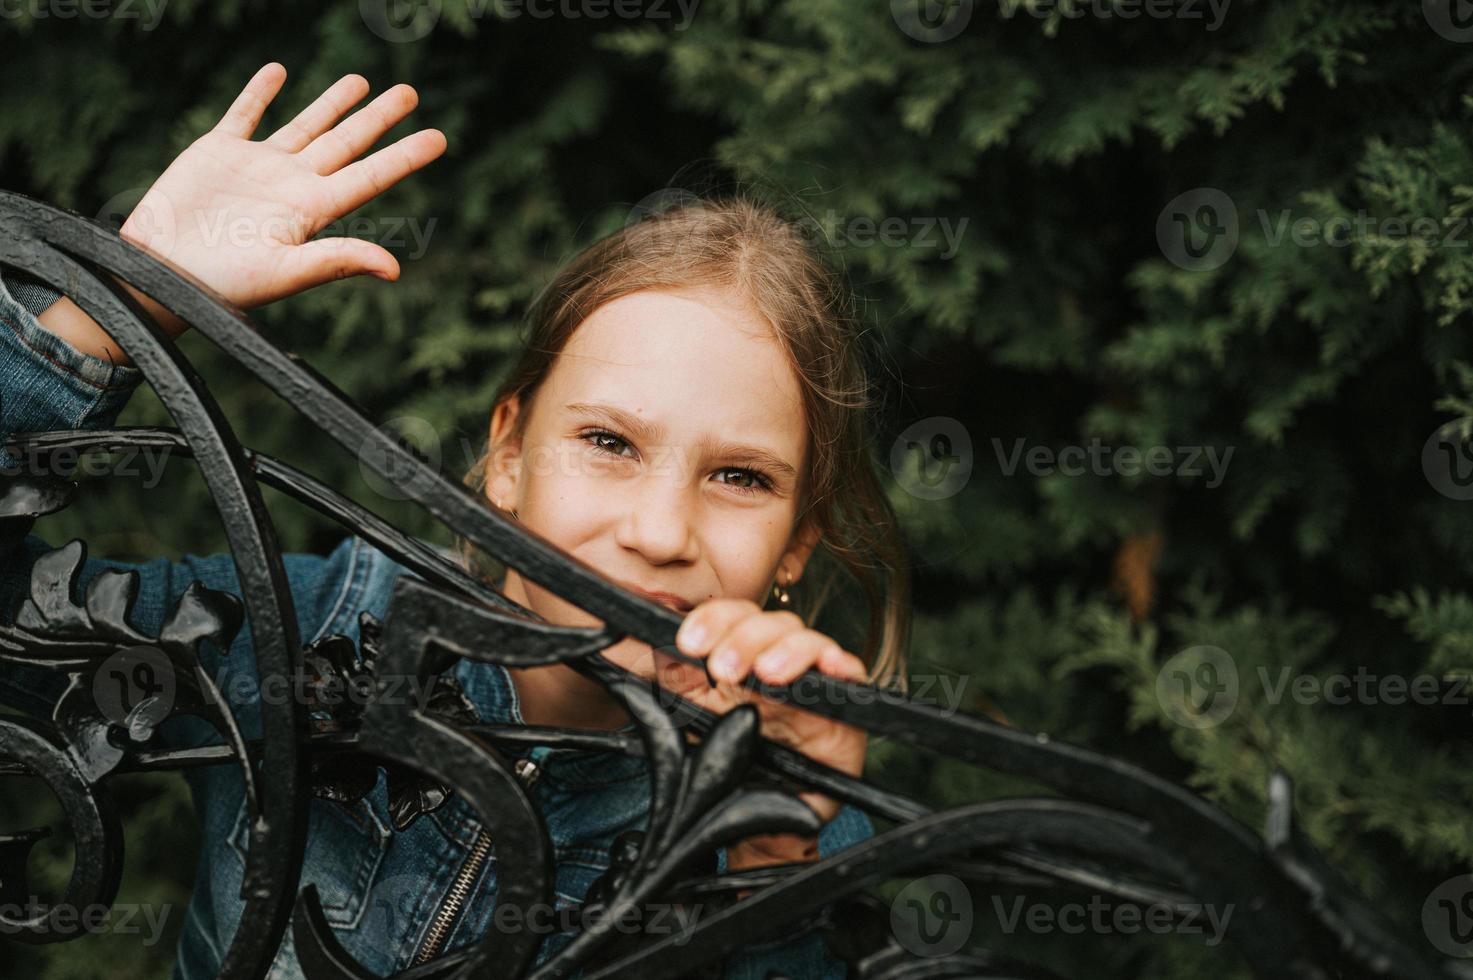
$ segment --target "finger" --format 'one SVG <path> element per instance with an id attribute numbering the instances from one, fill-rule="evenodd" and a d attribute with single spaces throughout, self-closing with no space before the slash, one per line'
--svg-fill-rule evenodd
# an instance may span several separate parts
<path id="1" fill-rule="evenodd" d="M 239 94 L 214 128 L 214 132 L 250 139 L 266 108 L 279 91 L 286 77 L 286 69 L 280 63 L 272 62 L 260 68 Z"/>
<path id="2" fill-rule="evenodd" d="M 317 136 L 302 151 L 302 156 L 316 172 L 324 176 L 333 173 L 350 163 L 371 147 L 380 137 L 405 117 L 418 104 L 418 95 L 411 86 L 401 83 L 382 93 L 366 106 L 354 113 L 341 123 Z"/>
<path id="3" fill-rule="evenodd" d="M 364 159 L 343 168 L 330 176 L 337 215 L 346 214 L 370 200 L 408 175 L 440 156 L 446 148 L 445 136 L 438 130 L 426 129 L 405 137 Z"/>
<path id="4" fill-rule="evenodd" d="M 753 668 L 761 680 L 769 684 L 788 684 L 817 663 L 822 653 L 829 648 L 838 649 L 834 641 L 829 637 L 817 631 L 805 629 L 783 637 L 760 654 L 756 660 Z"/>
<path id="5" fill-rule="evenodd" d="M 863 660 L 854 654 L 844 650 L 835 643 L 831 646 L 821 650 L 817 665 L 818 669 L 826 675 L 862 683 L 868 683 L 868 669 Z"/>
<path id="6" fill-rule="evenodd" d="M 283 295 L 290 295 L 322 283 L 369 273 L 391 281 L 399 277 L 399 263 L 384 247 L 371 242 L 353 238 L 340 237 L 314 240 L 289 249 L 289 256 L 281 285 L 286 288 Z"/>
<path id="7" fill-rule="evenodd" d="M 761 612 L 761 607 L 751 599 L 731 598 L 714 598 L 701 603 L 685 617 L 676 635 L 676 645 L 683 652 L 692 656 L 704 656 L 709 653 L 717 639 L 738 619 Z"/>
<path id="8" fill-rule="evenodd" d="M 802 618 L 789 611 L 757 612 L 736 621 L 718 638 L 712 649 L 709 668 L 711 675 L 719 681 L 740 682 L 750 672 L 752 664 L 760 654 L 787 635 L 805 629 Z"/>
<path id="9" fill-rule="evenodd" d="M 297 152 L 327 131 L 367 94 L 370 86 L 366 78 L 357 74 L 349 74 L 340 79 L 320 95 L 291 121 L 277 130 L 264 142 L 290 152 Z"/>

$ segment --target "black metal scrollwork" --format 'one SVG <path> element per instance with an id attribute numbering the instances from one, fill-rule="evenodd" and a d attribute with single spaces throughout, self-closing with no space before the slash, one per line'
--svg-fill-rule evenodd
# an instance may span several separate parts
<path id="1" fill-rule="evenodd" d="M 160 396 L 179 428 L 33 433 L 11 437 L 17 452 L 162 446 L 199 461 L 240 570 L 241 598 L 191 587 L 157 636 L 143 636 L 129 624 L 137 576 L 104 573 L 75 595 L 85 545 L 76 540 L 35 562 L 29 596 L 12 625 L 0 630 L 0 661 L 53 672 L 60 685 L 51 718 L 0 720 L 0 774 L 39 775 L 62 802 L 79 854 L 63 903 L 112 903 L 118 887 L 122 837 L 105 781 L 116 773 L 207 764 L 239 765 L 253 819 L 245 886 L 246 908 L 220 974 L 223 980 L 261 980 L 289 927 L 310 980 L 372 980 L 333 938 L 314 887 L 299 888 L 309 793 L 346 803 L 361 799 L 387 770 L 394 826 L 402 830 L 458 793 L 499 843 L 498 903 L 524 909 L 551 899 L 552 849 L 539 810 L 508 759 L 507 749 L 542 743 L 641 754 L 649 762 L 650 825 L 618 838 L 611 868 L 588 893 L 579 929 L 559 951 L 534 968 L 542 937 L 530 931 L 490 937 L 400 974 L 403 979 L 685 977 L 707 974 L 730 950 L 812 929 L 862 978 L 1047 976 L 974 949 L 918 957 L 890 936 L 886 912 L 869 890 L 879 882 L 941 869 L 972 882 L 1075 888 L 1181 911 L 1202 901 L 1238 908 L 1227 934 L 1262 977 L 1473 977 L 1404 943 L 1294 829 L 1289 783 L 1276 778 L 1268 838 L 1252 832 L 1194 794 L 1122 761 L 898 696 L 860 697 L 862 686 L 812 674 L 800 682 L 823 693 L 807 709 L 983 767 L 1028 777 L 1058 791 L 1059 798 L 992 800 L 940 810 L 839 773 L 763 738 L 750 705 L 719 716 L 651 686 L 596 654 L 627 636 L 673 654 L 678 615 L 610 583 L 595 570 L 501 515 L 377 426 L 314 369 L 268 343 L 236 310 L 98 224 L 18 195 L 0 193 L 0 260 L 64 289 L 120 343 Z M 183 318 L 382 478 L 473 543 L 599 619 L 601 628 L 546 624 L 430 549 L 290 465 L 244 448 L 182 354 L 104 271 L 120 276 Z M 262 484 L 279 489 L 334 519 L 418 574 L 398 581 L 386 619 L 361 618 L 360 643 L 329 635 L 303 650 L 273 526 L 260 497 Z M 636 721 L 638 736 L 483 724 L 446 669 L 460 659 L 520 667 L 561 661 L 606 686 Z M 720 845 L 758 832 L 817 832 L 818 817 L 791 794 L 763 784 L 783 781 L 817 790 L 895 824 L 873 838 L 814 864 L 717 875 L 703 861 Z M 199 663 L 200 643 L 228 646 L 248 611 L 261 674 L 308 676 L 306 703 L 262 704 L 261 739 L 248 741 Z M 62 477 L 0 476 L 0 542 L 16 543 L 38 519 L 67 505 L 77 488 Z M 380 684 L 384 676 L 439 678 L 427 704 L 338 704 L 321 694 L 343 684 Z M 672 936 L 619 933 L 612 924 L 653 899 L 683 907 L 708 899 Z M 224 745 L 159 752 L 149 736 L 177 714 L 195 714 L 216 726 Z M 25 894 L 25 857 L 45 830 L 0 836 L 0 899 Z M 107 714 L 87 692 L 105 661 L 145 693 Z M 28 943 L 74 938 L 42 915 L 28 922 L 0 922 Z M 147 670 L 159 655 L 184 682 L 171 698 L 152 692 Z M 749 679 L 748 686 L 779 697 L 787 691 Z"/>

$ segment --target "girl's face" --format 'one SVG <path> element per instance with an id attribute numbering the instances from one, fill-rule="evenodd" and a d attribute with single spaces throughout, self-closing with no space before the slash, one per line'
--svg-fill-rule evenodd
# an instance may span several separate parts
<path id="1" fill-rule="evenodd" d="M 775 580 L 786 584 L 799 577 L 815 542 L 811 530 L 794 528 L 810 448 L 797 377 L 769 322 L 738 294 L 720 289 L 643 290 L 604 304 L 581 323 L 534 394 L 521 439 L 510 436 L 522 403 L 514 398 L 498 406 L 492 417 L 487 497 L 518 512 L 521 523 L 620 583 L 680 597 L 666 604 L 683 613 L 710 597 L 742 597 L 762 605 Z M 509 569 L 504 593 L 555 624 L 597 625 L 598 619 Z M 676 662 L 631 637 L 604 651 L 608 658 L 647 679 L 675 669 Z M 517 672 L 534 686 L 550 683 L 596 686 L 569 669 L 557 665 Z"/>

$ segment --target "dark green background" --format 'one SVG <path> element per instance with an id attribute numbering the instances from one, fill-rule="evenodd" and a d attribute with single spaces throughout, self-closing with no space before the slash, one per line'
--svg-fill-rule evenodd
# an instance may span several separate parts
<path id="1" fill-rule="evenodd" d="M 704 188 L 713 173 L 777 189 L 817 217 L 967 221 L 955 256 L 923 241 L 864 244 L 861 225 L 837 244 L 880 345 L 876 453 L 916 562 L 913 671 L 962 679 L 966 708 L 1119 755 L 1193 786 L 1257 828 L 1268 774 L 1279 766 L 1294 777 L 1302 826 L 1420 951 L 1435 954 L 1419 924 L 1427 892 L 1473 859 L 1466 706 L 1271 703 L 1256 673 L 1463 675 L 1473 646 L 1473 511 L 1423 471 L 1423 447 L 1442 423 L 1473 414 L 1473 347 L 1469 340 L 1473 158 L 1468 139 L 1473 46 L 1417 3 L 1233 2 L 1222 19 L 1136 16 L 1101 1 L 1072 19 L 996 0 L 952 11 L 953 39 L 917 40 L 879 0 L 701 1 L 687 26 L 670 3 L 643 19 L 505 16 L 449 0 L 426 37 L 391 44 L 367 28 L 359 3 L 168 2 L 155 30 L 138 18 L 36 17 L 34 2 L 0 21 L 0 185 L 95 216 L 111 200 L 135 198 L 186 144 L 210 127 L 259 65 L 279 59 L 291 74 L 258 135 L 263 137 L 344 72 L 417 86 L 422 105 L 391 137 L 431 124 L 448 134 L 447 155 L 361 211 L 378 238 L 413 220 L 431 236 L 397 284 L 344 280 L 257 312 L 262 330 L 327 374 L 376 418 L 419 417 L 437 433 L 446 470 L 461 473 L 519 338 L 521 311 L 562 259 L 628 219 L 632 205 L 665 186 Z M 91 483 L 80 505 L 37 526 L 51 542 L 84 535 L 94 554 L 131 559 L 221 550 L 220 525 L 194 472 L 178 464 L 149 492 L 124 479 Z M 352 460 L 194 335 L 181 341 L 249 445 L 307 467 L 415 533 L 449 543 L 423 515 L 371 492 Z M 979 927 L 977 941 L 1088 977 L 1243 976 L 1238 954 L 1185 939 L 1005 936 Z M 182 782 L 150 778 L 121 784 L 131 816 L 125 902 L 176 903 L 171 924 L 182 921 L 196 843 Z M 1005 473 L 999 461 L 1018 441 L 1054 449 L 1103 445 L 1232 448 L 1226 478 Z M 1245 683 L 1233 715 L 1208 730 L 1175 725 L 1155 693 L 1158 670 L 1178 652 L 1203 645 L 1225 649 Z M 36 954 L 5 946 L 0 974 L 48 979 L 166 977 L 174 934 L 159 948 L 111 935 Z M 971 478 L 954 497 L 922 500 L 888 464 L 894 438 L 914 422 L 955 418 L 971 438 Z M 942 803 L 1007 795 L 1027 786 L 874 740 L 871 778 Z M 1237 247 L 1202 269 L 1173 264 L 1169 202 L 1198 187 L 1222 191 L 1237 214 Z M 287 548 L 325 551 L 340 532 L 268 490 Z M 168 424 L 154 397 L 142 391 L 121 421 Z M 1369 221 L 1340 246 L 1316 236 L 1332 217 Z M 6 821 L 35 820 L 28 801 L 6 789 Z M 69 858 L 59 846 L 36 864 L 53 878 Z M 1431 239 L 1395 230 L 1420 218 L 1436 222 Z M 1309 218 L 1299 245 L 1279 228 Z"/>

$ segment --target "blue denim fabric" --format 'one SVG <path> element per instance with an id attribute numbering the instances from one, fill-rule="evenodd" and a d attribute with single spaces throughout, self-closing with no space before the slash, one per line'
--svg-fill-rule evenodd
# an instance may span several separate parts
<path id="1" fill-rule="evenodd" d="M 385 976 L 410 965 L 482 825 L 460 796 L 402 832 L 391 829 L 384 776 L 380 770 L 378 785 L 362 802 L 347 807 L 313 798 L 303 880 L 318 885 L 328 922 L 344 947 L 374 973 Z M 530 790 L 544 815 L 555 854 L 557 910 L 580 903 L 594 880 L 608 867 L 611 842 L 622 830 L 646 827 L 649 803 L 648 772 L 642 757 L 537 746 L 527 754 L 543 773 Z M 0 281 L 0 434 L 56 429 L 95 429 L 112 425 L 142 378 L 141 371 L 84 355 L 41 325 Z M 202 828 L 203 846 L 174 973 L 176 980 L 208 980 L 216 975 L 243 906 L 240 894 L 248 835 L 248 818 L 239 768 L 225 764 L 186 773 Z M 400 574 L 415 574 L 354 535 L 326 555 L 286 554 L 284 560 L 304 645 L 329 634 L 343 634 L 358 643 L 360 610 L 384 620 L 394 582 Z M 135 565 L 89 557 L 80 573 L 81 590 L 103 569 L 134 569 L 141 579 L 132 625 L 153 636 L 191 582 L 238 595 L 240 590 L 232 555 L 190 556 L 176 563 L 163 558 Z M 259 737 L 260 692 L 248 618 L 226 653 L 204 643 L 201 658 L 234 712 L 246 738 Z M 846 971 L 813 934 L 791 942 L 730 956 L 724 974 L 736 980 L 757 980 L 776 970 L 792 978 L 842 978 Z M 483 721 L 525 724 L 510 677 L 500 666 L 460 662 L 456 674 Z M 491 926 L 498 884 L 494 850 L 444 946 L 449 951 L 477 941 Z M 32 533 L 15 554 L 0 556 L 0 620 L 10 624 L 28 587 L 31 565 L 52 546 Z M 60 692 L 58 678 L 40 671 L 7 666 L 0 675 L 0 701 L 42 713 Z M 825 857 L 874 834 L 864 813 L 846 805 L 819 835 L 820 854 Z M 195 718 L 176 718 L 163 725 L 158 738 L 170 745 L 199 745 L 221 741 L 211 726 Z M 270 972 L 269 980 L 295 980 L 301 976 L 289 930 Z M 539 963 L 565 944 L 569 936 L 558 933 L 542 945 Z M 0 466 L 13 467 L 21 462 L 0 449 Z M 714 855 L 718 870 L 725 870 L 725 849 Z"/>
<path id="2" fill-rule="evenodd" d="M 48 308 L 60 299 L 62 294 L 40 280 L 26 274 L 10 270 L 0 265 L 0 273 L 13 298 L 27 310 L 39 317 Z"/>

